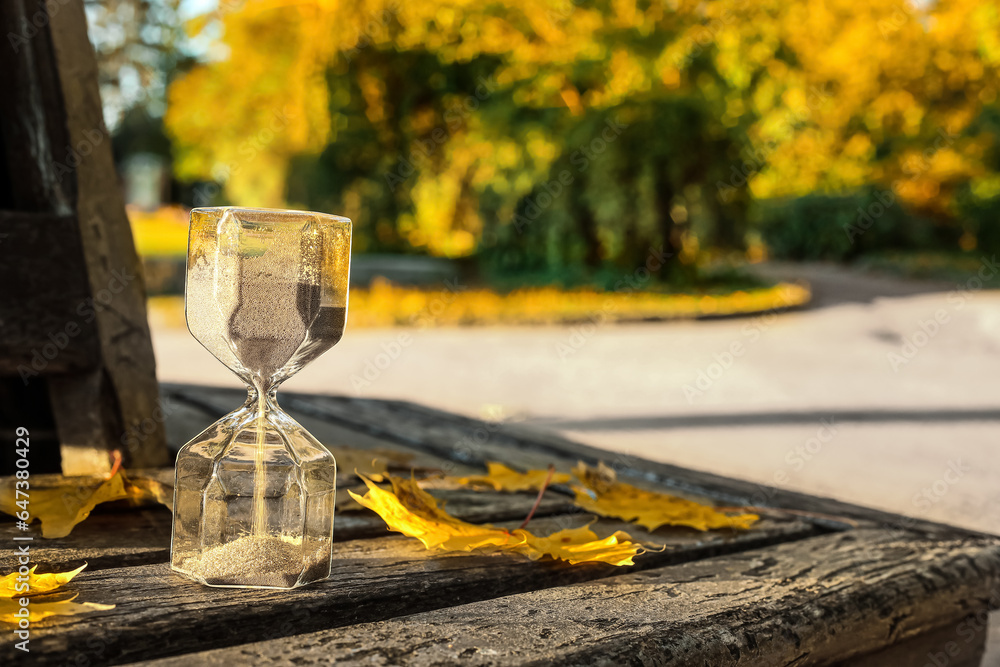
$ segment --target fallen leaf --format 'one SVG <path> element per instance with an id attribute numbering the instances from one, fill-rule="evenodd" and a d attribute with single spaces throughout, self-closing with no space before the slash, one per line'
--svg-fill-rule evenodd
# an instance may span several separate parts
<path id="1" fill-rule="evenodd" d="M 760 518 L 754 514 L 727 515 L 708 506 L 674 495 L 640 489 L 629 484 L 617 481 L 616 473 L 610 468 L 600 463 L 596 469 L 587 466 L 581 462 L 573 471 L 583 486 L 574 486 L 576 505 L 588 511 L 602 516 L 622 519 L 639 525 L 652 532 L 663 525 L 684 526 L 703 531 L 722 528 L 747 529 Z"/>
<path id="2" fill-rule="evenodd" d="M 361 476 L 369 489 L 364 497 L 351 492 L 351 496 L 360 504 L 378 513 L 390 529 L 419 539 L 428 550 L 461 551 L 484 550 L 516 552 L 534 560 L 547 556 L 575 563 L 586 562 L 603 562 L 617 566 L 633 564 L 633 557 L 644 550 L 626 534 L 619 532 L 602 540 L 586 527 L 560 531 L 542 538 L 522 529 L 510 531 L 487 524 L 479 525 L 467 523 L 450 515 L 439 506 L 436 499 L 418 486 L 415 480 L 388 476 L 392 491 L 381 488 L 368 478 Z"/>
<path id="3" fill-rule="evenodd" d="M 129 497 L 121 470 L 109 479 L 91 478 L 76 479 L 67 478 L 65 484 L 44 488 L 31 488 L 30 493 L 29 513 L 30 521 L 41 521 L 42 536 L 46 538 L 61 538 L 69 534 L 76 525 L 83 521 L 98 504 L 123 499 Z M 0 495 L 0 511 L 15 516 L 20 509 L 14 503 L 14 478 L 6 479 L 4 491 Z"/>
<path id="4" fill-rule="evenodd" d="M 614 565 L 632 565 L 634 556 L 642 550 L 625 531 L 618 531 L 603 539 L 598 539 L 597 535 L 586 526 L 576 528 L 561 530 L 546 537 L 535 536 L 523 530 L 513 532 L 527 534 L 526 545 L 516 546 L 511 549 L 534 560 L 546 555 L 568 561 L 572 564 L 584 562 L 602 562 Z"/>
<path id="5" fill-rule="evenodd" d="M 16 571 L 0 579 L 0 598 L 8 598 L 42 594 L 55 590 L 68 582 L 86 567 L 85 564 L 70 572 L 59 573 L 35 574 L 38 565 L 31 566 L 28 575 L 27 590 L 18 590 L 18 586 L 26 583 L 17 581 L 22 575 Z"/>
<path id="6" fill-rule="evenodd" d="M 485 546 L 503 546 L 515 541 L 523 542 L 523 538 L 517 538 L 508 532 L 489 525 L 476 525 L 465 522 L 450 515 L 438 506 L 436 499 L 418 486 L 415 480 L 388 476 L 393 491 L 384 490 L 368 478 L 361 475 L 369 490 L 363 497 L 353 492 L 349 492 L 355 501 L 379 514 L 390 529 L 418 539 L 429 549 L 468 551 Z"/>
<path id="7" fill-rule="evenodd" d="M 52 596 L 46 595 L 66 584 L 85 568 L 86 564 L 74 570 L 61 573 L 35 574 L 37 565 L 31 568 L 28 575 L 29 591 L 17 591 L 19 573 L 15 572 L 0 578 L 0 622 L 18 624 L 25 617 L 16 615 L 27 608 L 29 622 L 34 622 L 56 615 L 73 615 L 96 611 L 112 610 L 116 605 L 86 602 L 75 603 L 76 594 L 65 600 L 48 600 Z M 20 603 L 20 597 L 33 597 L 25 608 Z M 33 596 L 45 595 L 41 601 Z"/>
<path id="8" fill-rule="evenodd" d="M 30 622 L 36 622 L 54 615 L 75 615 L 95 611 L 101 611 L 114 609 L 115 605 L 102 604 L 89 602 L 77 603 L 72 601 L 77 598 L 77 594 L 68 599 L 49 602 L 37 602 L 33 601 L 27 606 Z M 0 601 L 0 621 L 15 624 L 21 619 L 14 615 L 22 609 L 17 600 L 2 597 Z"/>
<path id="9" fill-rule="evenodd" d="M 135 477 L 124 476 L 125 488 L 129 498 L 144 504 L 151 502 L 160 503 L 172 511 L 173 497 L 174 493 L 172 485 L 168 485 L 156 479 L 141 476 Z"/>
<path id="10" fill-rule="evenodd" d="M 463 485 L 473 485 L 490 486 L 497 491 L 506 491 L 510 492 L 538 490 L 544 485 L 549 474 L 548 469 L 538 470 L 532 470 L 522 473 L 512 469 L 500 462 L 486 462 L 488 471 L 486 475 L 452 478 L 457 483 Z M 563 484 L 570 481 L 571 476 L 564 473 L 554 473 L 549 484 Z"/>

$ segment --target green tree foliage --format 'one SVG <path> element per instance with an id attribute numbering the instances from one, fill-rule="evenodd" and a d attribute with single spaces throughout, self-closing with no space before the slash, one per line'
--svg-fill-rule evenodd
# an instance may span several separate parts
<path id="1" fill-rule="evenodd" d="M 962 212 L 988 210 L 998 194 L 993 126 L 982 118 L 997 98 L 1000 24 L 996 3 L 951 0 L 915 7 L 895 0 L 795 2 L 730 0 L 654 2 L 631 0 L 514 0 L 504 3 L 445 0 L 403 4 L 385 0 L 250 0 L 192 24 L 193 34 L 220 34 L 224 53 L 189 70 L 171 86 L 166 123 L 174 138 L 180 177 L 224 181 L 229 199 L 240 204 L 304 206 L 346 214 L 355 220 L 362 249 L 420 252 L 450 257 L 477 256 L 496 271 L 536 271 L 615 264 L 633 268 L 655 253 L 670 257 L 660 273 L 682 278 L 705 249 L 743 249 L 750 227 L 769 216 L 756 212 L 763 202 L 806 196 L 868 199 L 870 192 L 892 192 L 895 208 L 890 221 L 915 213 L 934 224 L 984 234 L 985 224 L 965 224 Z M 833 200 L 815 198 L 784 214 L 805 221 L 776 244 L 792 247 L 816 228 L 840 257 L 856 252 L 845 229 L 858 222 L 851 212 L 825 215 L 810 211 Z M 897 242 L 899 234 L 870 234 L 865 244 Z"/>

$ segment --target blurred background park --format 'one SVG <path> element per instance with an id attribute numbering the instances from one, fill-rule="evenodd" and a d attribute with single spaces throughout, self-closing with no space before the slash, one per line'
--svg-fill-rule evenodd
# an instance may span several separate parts
<path id="1" fill-rule="evenodd" d="M 772 486 L 787 487 L 1000 533 L 1000 469 L 994 447 L 1000 422 L 994 378 L 1000 377 L 1000 263 L 1000 8 L 995 1 L 837 0 L 512 0 L 503 3 L 451 0 L 104 0 L 86 6 L 102 74 L 102 96 L 137 246 L 143 257 L 160 379 L 215 384 L 237 381 L 183 330 L 183 268 L 189 207 L 227 204 L 317 210 L 347 215 L 355 222 L 351 309 L 344 342 L 287 384 L 289 389 L 405 399 L 489 419 L 517 420 L 618 451 L 755 480 L 765 502 Z"/>

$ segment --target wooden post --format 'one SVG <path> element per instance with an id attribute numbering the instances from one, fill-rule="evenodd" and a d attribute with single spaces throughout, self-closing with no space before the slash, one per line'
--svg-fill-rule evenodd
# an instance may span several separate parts
<path id="1" fill-rule="evenodd" d="M 0 28 L 9 43 L 0 49 L 0 87 L 4 92 L 0 122 L 3 157 L 0 166 L 0 404 L 0 426 L 4 431 L 20 425 L 32 428 L 33 470 L 43 473 L 56 451 L 63 474 L 88 474 L 108 470 L 111 450 L 120 450 L 127 465 L 140 468 L 168 463 L 140 265 L 133 244 L 100 105 L 95 54 L 88 40 L 82 0 L 5 0 L 0 9 Z"/>

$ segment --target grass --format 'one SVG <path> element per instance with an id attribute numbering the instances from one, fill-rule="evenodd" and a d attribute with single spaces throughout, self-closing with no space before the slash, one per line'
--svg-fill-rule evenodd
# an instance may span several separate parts
<path id="1" fill-rule="evenodd" d="M 720 294 L 674 294 L 624 291 L 608 292 L 589 289 L 528 288 L 503 294 L 485 288 L 454 291 L 400 286 L 377 280 L 369 289 L 351 289 L 349 323 L 351 328 L 468 326 L 481 325 L 530 325 L 680 319 L 747 314 L 801 306 L 808 302 L 811 295 L 809 289 L 803 285 L 783 283 L 770 287 Z M 184 327 L 183 296 L 152 297 L 149 302 L 151 319 L 160 326 Z"/>
<path id="2" fill-rule="evenodd" d="M 165 257 L 184 258 L 187 252 L 188 218 L 188 210 L 180 206 L 166 206 L 154 211 L 148 212 L 132 207 L 127 210 L 137 251 L 141 257 Z"/>

